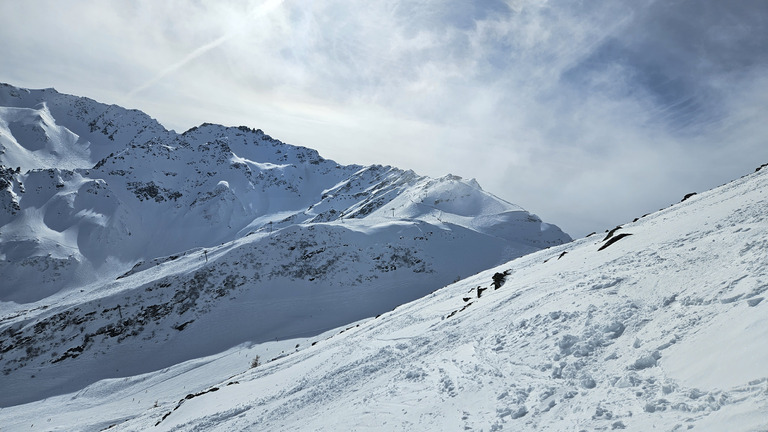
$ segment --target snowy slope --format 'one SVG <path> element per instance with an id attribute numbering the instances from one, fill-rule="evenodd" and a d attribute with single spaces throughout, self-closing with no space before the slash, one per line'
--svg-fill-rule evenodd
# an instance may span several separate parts
<path id="1" fill-rule="evenodd" d="M 242 346 L 145 374 L 102 380 L 76 392 L 0 410 L 0 418 L 10 429 L 73 430 L 329 430 L 633 430 L 765 431 L 768 427 L 768 302 L 764 301 L 768 286 L 768 226 L 765 209 L 768 204 L 768 171 L 763 170 L 608 232 L 534 253 L 460 281 L 382 315 L 317 337 Z M 263 364 L 249 369 L 251 360 L 258 355 Z"/>
<path id="2" fill-rule="evenodd" d="M 0 406 L 11 406 L 76 391 L 101 380 L 141 375 L 248 344 L 310 336 L 388 311 L 466 276 L 516 257 L 571 240 L 566 234 L 532 214 L 481 189 L 477 182 L 449 175 L 435 180 L 389 166 L 343 166 L 321 157 L 316 151 L 283 143 L 256 129 L 205 124 L 180 134 L 166 130 L 145 114 L 47 90 L 28 90 L 0 85 L 0 145 L 0 384 Z"/>

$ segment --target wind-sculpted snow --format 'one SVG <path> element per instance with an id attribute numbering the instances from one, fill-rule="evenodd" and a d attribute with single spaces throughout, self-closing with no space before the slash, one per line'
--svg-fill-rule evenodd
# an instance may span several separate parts
<path id="1" fill-rule="evenodd" d="M 622 226 L 614 234 L 590 237 L 535 253 L 535 252 L 452 284 L 376 317 L 315 337 L 298 335 L 292 340 L 247 344 L 138 376 L 102 380 L 68 394 L 0 410 L 0 418 L 12 429 L 57 428 L 75 430 L 727 430 L 756 431 L 768 428 L 768 226 L 766 223 L 768 172 L 761 171 Z M 360 226 L 333 224 L 316 226 L 323 234 L 295 238 L 296 250 L 282 253 L 296 261 L 285 270 L 256 258 L 245 258 L 252 249 L 247 243 L 229 246 L 232 252 L 209 251 L 209 268 L 201 264 L 193 270 L 184 260 L 201 259 L 200 252 L 140 265 L 123 279 L 139 278 L 177 262 L 178 277 L 166 295 L 185 289 L 183 299 L 171 303 L 177 309 L 167 315 L 177 328 L 159 336 L 171 335 L 166 344 L 175 348 L 184 346 L 176 341 L 196 326 L 212 326 L 190 311 L 215 307 L 216 289 L 223 290 L 222 298 L 245 295 L 240 279 L 220 273 L 220 258 L 238 256 L 240 263 L 261 261 L 260 272 L 239 271 L 244 277 L 294 277 L 294 285 L 315 276 L 307 269 L 328 265 L 327 275 L 341 285 L 356 273 L 345 276 L 342 263 L 386 259 L 398 266 L 399 251 L 376 255 L 387 247 L 330 260 L 321 240 L 339 235 L 346 242 Z M 33 322 L 43 327 L 37 337 L 58 324 L 53 317 L 72 318 L 90 313 L 84 310 L 62 315 L 60 310 L 30 310 L 5 318 L 20 338 L 35 337 Z M 101 352 L 121 348 L 110 335 L 112 328 L 86 323 L 88 330 L 105 340 L 80 353 L 81 339 L 75 338 L 62 365 L 87 356 L 98 366 L 108 357 Z M 142 316 L 141 309 L 123 302 L 128 292 L 111 287 L 112 298 L 91 316 L 103 314 L 118 323 L 114 301 L 123 304 L 123 321 Z M 47 366 L 24 369 L 23 377 L 5 377 L 10 392 L 30 392 L 32 379 L 27 375 L 45 373 Z M 427 266 L 424 272 L 416 273 L 420 264 L 411 258 L 405 271 L 435 278 L 446 270 Z M 45 344 L 33 344 L 32 351 L 14 350 L 20 356 L 50 357 Z M 410 240 L 425 247 L 449 232 L 435 232 Z M 276 235 L 298 235 L 302 229 L 285 229 L 282 233 L 257 233 L 261 241 L 276 241 Z M 131 292 L 154 297 L 163 288 L 144 284 Z M 108 366 L 121 369 L 134 364 L 134 358 L 113 358 Z M 122 346 L 151 345 L 139 336 L 126 336 Z M 326 315 L 338 313 L 340 304 L 324 303 Z M 47 320 L 29 321 L 30 326 L 18 326 L 32 316 L 50 316 Z M 314 263 L 293 274 L 303 259 Z M 631 234 L 605 247 L 618 234 Z M 267 290 L 256 297 L 269 304 Z M 154 350 L 147 355 L 151 361 L 158 361 Z M 410 226 L 410 234 L 425 226 Z M 191 301 L 203 307 L 186 307 Z"/>

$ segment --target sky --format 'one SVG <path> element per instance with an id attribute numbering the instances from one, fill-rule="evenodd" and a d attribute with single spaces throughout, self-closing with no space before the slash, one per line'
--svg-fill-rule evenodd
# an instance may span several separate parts
<path id="1" fill-rule="evenodd" d="M 259 128 L 281 141 L 312 148 L 340 163 L 391 165 L 435 177 L 451 174 L 477 179 L 485 190 L 525 208 L 576 237 L 605 230 L 679 201 L 686 193 L 704 191 L 751 172 L 768 159 L 768 2 L 761 0 L 376 0 L 365 2 L 346 0 L 67 0 L 0 0 L 0 59 L 0 81 L 27 88 L 48 88 L 144 111 L 178 133 L 204 122 Z"/>

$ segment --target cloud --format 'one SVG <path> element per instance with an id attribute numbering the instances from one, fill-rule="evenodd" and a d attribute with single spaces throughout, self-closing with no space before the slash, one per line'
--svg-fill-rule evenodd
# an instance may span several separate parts
<path id="1" fill-rule="evenodd" d="M 162 70 L 150 80 L 129 92 L 128 97 L 131 98 L 138 93 L 151 87 L 164 78 L 178 71 L 190 63 L 235 37 L 244 30 L 240 27 L 236 26 L 219 37 L 194 49 L 180 60 Z M 283 2 L 283 0 L 268 0 L 254 8 L 246 15 L 246 19 L 257 19 L 265 16 L 279 7 Z"/>
<path id="2" fill-rule="evenodd" d="M 34 0 L 0 3 L 0 14 L 11 18 L 0 30 L 4 67 L 0 79 L 32 87 L 48 87 L 142 109 L 179 131 L 205 121 L 256 126 L 287 142 L 316 148 L 325 156 L 346 163 L 385 163 L 431 175 L 455 174 L 477 178 L 487 190 L 523 206 L 576 235 L 608 228 L 678 200 L 685 193 L 715 186 L 751 170 L 756 161 L 768 161 L 765 125 L 768 55 L 768 5 L 763 0 L 678 2 L 639 0 L 574 2 L 563 0 L 380 0 L 362 3 L 347 0 L 93 1 Z"/>

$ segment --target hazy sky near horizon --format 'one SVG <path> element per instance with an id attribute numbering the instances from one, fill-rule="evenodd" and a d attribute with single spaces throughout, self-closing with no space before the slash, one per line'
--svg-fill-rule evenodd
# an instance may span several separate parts
<path id="1" fill-rule="evenodd" d="M 28 88 L 53 87 L 57 90 L 144 111 L 179 132 L 204 122 L 257 127 L 285 142 L 317 149 L 325 157 L 341 163 L 388 164 L 429 176 L 452 174 L 477 179 L 485 190 L 523 207 L 577 237 L 615 226 L 678 201 L 685 193 L 706 190 L 750 172 L 768 160 L 768 2 L 761 0 L 476 0 L 375 0 L 367 3 L 344 0 L 138 0 L 0 1 L 0 59 L 0 81 Z"/>

